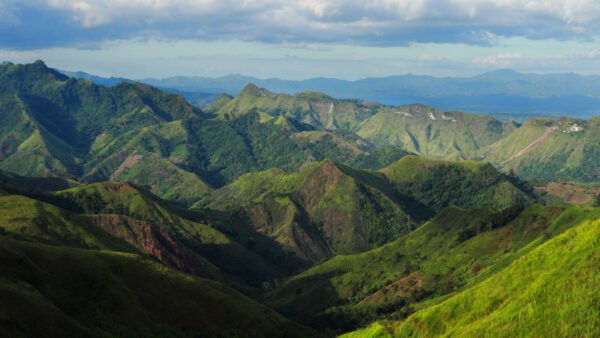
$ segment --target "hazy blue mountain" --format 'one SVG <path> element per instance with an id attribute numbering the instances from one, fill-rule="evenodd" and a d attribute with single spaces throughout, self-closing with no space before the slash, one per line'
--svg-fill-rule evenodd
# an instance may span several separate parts
<path id="1" fill-rule="evenodd" d="M 239 75 L 229 75 L 215 78 L 178 76 L 164 79 L 145 79 L 141 82 L 163 88 L 173 88 L 185 91 L 213 93 L 225 93 L 236 96 L 250 82 L 274 92 L 295 93 L 305 91 L 319 91 L 336 98 L 353 98 L 393 105 L 409 104 L 417 102 L 434 106 L 444 111 L 458 110 L 476 113 L 488 113 L 503 119 L 515 119 L 523 121 L 536 116 L 553 116 L 564 115 L 582 118 L 589 118 L 600 112 L 600 76 L 584 76 L 572 73 L 539 75 L 520 73 L 509 70 L 500 70 L 469 77 L 435 77 L 410 74 L 378 78 L 367 78 L 355 81 L 350 81 L 328 78 L 316 78 L 299 81 L 276 79 L 262 79 Z"/>
<path id="2" fill-rule="evenodd" d="M 193 91 L 187 91 L 178 89 L 161 87 L 159 86 L 160 89 L 169 93 L 181 95 L 191 104 L 201 108 L 206 106 L 215 101 L 219 97 L 214 93 L 209 93 Z M 134 82 L 134 80 L 118 77 L 103 77 L 94 75 L 80 71 L 75 72 L 69 71 L 59 71 L 70 77 L 90 80 L 96 84 L 101 84 L 107 86 L 114 86 L 124 81 L 127 82 Z"/>

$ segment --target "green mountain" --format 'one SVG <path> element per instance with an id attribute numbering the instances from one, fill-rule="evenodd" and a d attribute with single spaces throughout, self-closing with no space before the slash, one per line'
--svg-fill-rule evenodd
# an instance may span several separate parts
<path id="1" fill-rule="evenodd" d="M 148 185 L 155 194 L 185 206 L 190 205 L 213 189 L 228 183 L 245 173 L 277 167 L 287 170 L 295 170 L 310 162 L 330 158 L 343 163 L 364 168 L 381 168 L 405 155 L 406 151 L 394 146 L 378 148 L 350 132 L 323 131 L 286 117 L 274 117 L 259 111 L 250 111 L 228 121 L 218 119 L 187 103 L 182 96 L 169 94 L 138 83 L 121 83 L 112 87 L 97 85 L 88 80 L 69 78 L 46 67 L 42 61 L 26 65 L 7 64 L 0 66 L 0 110 L 3 123 L 0 127 L 0 170 L 22 175 L 33 176 L 60 175 L 90 182 L 127 180 L 137 184 Z"/>
<path id="2" fill-rule="evenodd" d="M 348 130 L 371 142 L 377 146 L 396 145 L 416 154 L 432 157 L 442 157 L 457 151 L 474 151 L 491 144 L 512 133 L 519 126 L 513 123 L 503 123 L 490 117 L 464 113 L 456 111 L 448 112 L 440 112 L 431 107 L 417 104 L 398 106 L 387 106 L 379 103 L 356 100 L 338 100 L 321 93 L 311 92 L 304 92 L 293 95 L 272 93 L 249 83 L 243 91 L 234 98 L 223 96 L 211 106 L 206 107 L 205 111 L 217 114 L 225 119 L 231 119 L 255 108 L 272 115 L 288 116 L 308 124 L 329 130 Z"/>
<path id="3" fill-rule="evenodd" d="M 447 208 L 421 227 L 391 243 L 374 250 L 355 255 L 340 255 L 297 276 L 264 296 L 266 303 L 296 319 L 317 328 L 335 333 L 353 330 L 358 326 L 367 325 L 373 321 L 384 318 L 400 320 L 414 312 L 454 298 L 452 295 L 476 288 L 490 278 L 503 278 L 505 268 L 518 261 L 548 240 L 577 225 L 600 216 L 600 210 L 577 207 L 545 207 L 534 205 L 526 208 L 518 206 L 499 211 L 489 208 L 466 210 L 453 207 Z M 452 325 L 434 317 L 437 312 L 431 311 L 431 326 L 427 326 L 424 336 L 435 335 L 437 328 L 444 327 L 450 329 Z M 462 303 L 447 309 L 455 316 L 459 316 L 465 312 L 452 310 L 459 306 L 469 307 L 473 303 L 465 298 Z M 483 297 L 477 305 L 484 311 L 485 307 L 501 303 L 489 303 Z M 521 284 L 525 289 L 529 283 L 509 285 L 516 292 Z M 530 274 L 538 271 L 530 268 Z M 416 327 L 424 327 L 415 322 Z"/>
<path id="4" fill-rule="evenodd" d="M 380 171 L 358 170 L 328 160 L 311 165 L 297 173 L 286 173 L 277 169 L 244 175 L 232 183 L 216 191 L 208 198 L 197 205 L 244 215 L 240 218 L 246 219 L 255 230 L 273 239 L 302 259 L 317 262 L 335 255 L 357 253 L 380 246 L 415 228 L 437 212 L 450 205 L 457 205 L 467 208 L 490 206 L 502 208 L 522 203 L 531 203 L 534 199 L 532 189 L 516 178 L 502 174 L 491 166 L 472 162 L 455 162 L 423 159 L 415 156 L 407 156 Z"/>
<path id="5" fill-rule="evenodd" d="M 454 294 L 438 304 L 429 304 L 403 321 L 395 322 L 379 322 L 366 329 L 353 333 L 347 337 L 426 336 L 594 336 L 600 334 L 600 308 L 597 287 L 600 278 L 597 267 L 599 259 L 598 240 L 600 236 L 600 224 L 597 211 L 586 217 L 574 217 L 574 211 L 581 213 L 581 209 L 571 209 L 569 217 L 573 218 L 575 225 L 561 234 L 543 243 L 531 248 L 504 268 L 483 281 Z"/>
<path id="6" fill-rule="evenodd" d="M 408 194 L 438 212 L 450 205 L 455 205 L 464 208 L 477 208 L 487 206 L 501 209 L 518 204 L 530 204 L 536 200 L 531 186 L 514 176 L 503 174 L 490 165 L 471 161 L 454 161 L 432 160 L 414 156 L 405 156 L 400 160 L 381 170 L 393 184 L 396 190 Z"/>
<path id="7" fill-rule="evenodd" d="M 558 119 L 540 118 L 530 120 L 512 134 L 505 138 L 493 144 L 474 153 L 450 156 L 453 158 L 469 158 L 491 162 L 504 170 L 512 170 L 520 176 L 529 179 L 542 179 L 557 180 L 563 178 L 586 182 L 592 182 L 600 179 L 600 163 L 596 160 L 600 151 L 600 138 L 599 133 L 600 119 L 582 120 L 562 117 Z"/>
<path id="8" fill-rule="evenodd" d="M 355 170 L 329 160 L 310 165 L 297 173 L 289 174 L 276 169 L 263 172 L 246 174 L 231 184 L 216 191 L 209 199 L 208 207 L 243 214 L 255 230 L 275 240 L 298 257 L 311 262 L 317 262 L 337 254 L 361 252 L 383 244 L 414 228 L 432 214 L 431 210 L 409 197 L 388 189 L 388 182 L 384 175 L 375 172 Z"/>
<path id="9" fill-rule="evenodd" d="M 248 335 L 261 336 L 312 336 L 313 332 L 294 323 L 216 280 L 221 280 L 233 284 L 228 274 L 167 232 L 166 220 L 174 227 L 196 227 L 195 237 L 211 245 L 226 236 L 209 227 L 180 218 L 173 208 L 143 192 L 128 184 L 107 183 L 81 187 L 54 193 L 24 191 L 29 196 L 38 194 L 37 198 L 20 195 L 18 188 L 3 184 L 0 199 L 0 316 L 0 332 L 8 336 L 164 336 Z M 79 213 L 59 207 L 68 202 L 72 209 L 81 209 Z M 130 209 L 122 208 L 121 201 L 132 201 Z M 243 265 L 253 259 L 236 259 Z M 143 221 L 123 214 L 128 214 L 148 219 Z M 227 250 L 235 256 L 235 247 Z"/>
<path id="10" fill-rule="evenodd" d="M 24 238 L 15 239 L 3 233 L 0 237 L 0 251 L 2 275 L 0 279 L 0 312 L 2 319 L 0 330 L 7 336 L 89 336 L 93 337 L 116 336 L 165 336 L 206 335 L 307 336 L 311 332 L 287 320 L 268 308 L 219 283 L 205 279 L 192 277 L 159 264 L 137 254 L 102 250 L 87 250 L 31 242 Z"/>

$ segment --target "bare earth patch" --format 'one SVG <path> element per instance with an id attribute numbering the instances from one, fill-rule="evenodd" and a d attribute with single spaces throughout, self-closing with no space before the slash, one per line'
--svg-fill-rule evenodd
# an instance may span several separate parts
<path id="1" fill-rule="evenodd" d="M 540 191 L 545 191 L 548 195 L 556 196 L 561 198 L 568 204 L 584 204 L 594 200 L 600 193 L 600 188 L 589 188 L 568 184 L 554 183 L 556 182 L 550 182 L 544 187 L 535 187 L 535 190 Z"/>
<path id="2" fill-rule="evenodd" d="M 95 141 L 97 141 L 106 135 L 106 133 L 108 132 L 104 131 L 103 132 L 97 135 L 95 139 Z"/>
<path id="3" fill-rule="evenodd" d="M 126 158 L 121 164 L 113 173 L 110 177 L 109 180 L 114 180 L 120 173 L 136 164 L 139 160 L 143 158 L 143 155 L 134 155 Z"/>

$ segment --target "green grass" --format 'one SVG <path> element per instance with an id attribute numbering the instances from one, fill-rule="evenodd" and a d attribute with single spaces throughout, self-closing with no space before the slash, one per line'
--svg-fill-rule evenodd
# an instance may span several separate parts
<path id="1" fill-rule="evenodd" d="M 0 239 L 0 260 L 3 273 L 0 279 L 0 313 L 2 332 L 11 336 L 67 335 L 94 336 L 226 336 L 310 336 L 314 333 L 287 320 L 268 308 L 217 282 L 196 278 L 168 268 L 137 255 L 104 251 L 76 249 L 52 246 L 11 239 L 3 235 Z"/>
<path id="2" fill-rule="evenodd" d="M 262 241 L 257 234 L 253 244 L 250 240 L 251 234 L 239 224 L 240 228 L 230 224 L 231 220 L 219 220 L 204 214 L 191 212 L 176 207 L 157 197 L 141 187 L 126 182 L 112 183 L 108 182 L 88 185 L 54 193 L 54 203 L 88 214 L 115 214 L 129 216 L 137 220 L 150 222 L 218 267 L 224 275 L 224 279 L 239 288 L 252 292 L 260 288 L 262 282 L 281 278 L 280 263 L 286 257 L 268 257 L 278 252 L 271 242 Z M 252 245 L 259 246 L 252 251 Z"/>
<path id="3" fill-rule="evenodd" d="M 396 145 L 410 152 L 430 157 L 443 157 L 458 151 L 474 151 L 493 143 L 513 132 L 517 127 L 511 123 L 503 123 L 490 117 L 468 114 L 460 112 L 450 112 L 442 113 L 430 107 L 418 104 L 396 107 L 357 100 L 337 100 L 321 93 L 311 92 L 299 93 L 294 95 L 276 94 L 250 84 L 235 98 L 224 98 L 206 109 L 224 118 L 232 119 L 257 108 L 271 115 L 282 115 L 293 118 L 308 124 L 322 128 L 352 131 L 379 147 L 390 145 Z"/>
<path id="4" fill-rule="evenodd" d="M 400 160 L 381 170 L 394 185 L 396 190 L 412 196 L 434 210 L 439 211 L 448 206 L 455 205 L 465 208 L 474 208 L 486 206 L 491 206 L 502 209 L 517 204 L 525 204 L 532 203 L 536 198 L 530 185 L 520 180 L 516 176 L 503 174 L 490 165 L 471 161 L 452 161 L 434 160 L 413 156 L 405 156 Z"/>
<path id="5" fill-rule="evenodd" d="M 429 216 L 428 210 L 412 200 L 389 189 L 389 183 L 381 173 L 357 170 L 328 160 L 309 165 L 298 173 L 286 173 L 276 169 L 244 175 L 234 182 L 216 191 L 207 201 L 207 207 L 230 211 L 244 214 L 254 226 L 295 254 L 300 258 L 314 262 L 342 253 L 356 253 L 378 246 L 396 238 L 401 234 L 410 230 Z"/>
<path id="6" fill-rule="evenodd" d="M 534 205 L 521 211 L 517 208 L 498 213 L 489 208 L 469 211 L 456 208 L 448 208 L 424 225 L 394 242 L 377 249 L 356 255 L 338 256 L 294 278 L 267 294 L 264 299 L 270 305 L 293 318 L 320 328 L 340 332 L 348 331 L 382 318 L 401 318 L 420 308 L 426 308 L 443 301 L 450 295 L 469 288 L 502 271 L 506 267 L 547 240 L 580 223 L 600 216 L 600 210 L 577 207 L 545 207 Z"/>
<path id="7" fill-rule="evenodd" d="M 27 236 L 43 243 L 84 248 L 112 250 L 127 252 L 138 252 L 131 245 L 109 235 L 104 231 L 93 224 L 87 217 L 69 212 L 53 205 L 19 195 L 0 196 L 0 228 L 7 232 Z"/>
<path id="8" fill-rule="evenodd" d="M 600 280 L 597 267 L 600 262 L 599 250 L 600 224 L 596 217 L 579 221 L 577 225 L 527 253 L 502 270 L 480 283 L 459 293 L 439 304 L 422 310 L 409 317 L 406 321 L 396 323 L 378 324 L 364 332 L 371 335 L 378 332 L 384 336 L 391 326 L 394 336 L 503 336 L 507 337 L 524 336 L 597 336 L 600 332 L 600 299 L 597 291 Z M 355 335 L 359 336 L 363 333 L 358 331 Z"/>
<path id="9" fill-rule="evenodd" d="M 501 167 L 505 170 L 513 170 L 523 178 L 540 180 L 544 179 L 555 180 L 564 179 L 585 182 L 594 182 L 600 178 L 600 165 L 594 159 L 600 154 L 598 131 L 600 120 L 592 119 L 586 121 L 572 118 L 560 118 L 558 119 L 533 119 L 529 121 L 511 135 L 474 154 L 466 156 L 477 160 L 485 160 Z M 533 148 L 519 157 L 510 158 L 543 135 L 547 128 L 553 128 L 552 132 L 548 137 Z M 573 129 L 577 125 L 581 130 Z"/>

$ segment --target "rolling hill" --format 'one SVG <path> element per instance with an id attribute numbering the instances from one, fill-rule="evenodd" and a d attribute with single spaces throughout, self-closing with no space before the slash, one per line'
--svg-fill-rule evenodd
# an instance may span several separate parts
<path id="1" fill-rule="evenodd" d="M 299 336 L 314 335 L 311 331 L 285 319 L 273 311 L 220 283 L 190 276 L 163 266 L 137 254 L 111 251 L 88 250 L 29 242 L 26 238 L 15 239 L 3 233 L 0 237 L 0 251 L 2 275 L 0 279 L 0 312 L 2 316 L 1 331 L 8 336 L 86 336 L 179 335 L 225 335 L 244 334 L 284 336 L 295 335 Z"/>
<path id="2" fill-rule="evenodd" d="M 244 173 L 278 167 L 287 170 L 295 170 L 307 163 L 330 157 L 337 161 L 364 168 L 381 168 L 408 153 L 396 146 L 378 147 L 349 132 L 324 131 L 285 117 L 274 117 L 254 109 L 228 121 L 216 118 L 191 105 L 181 95 L 174 95 L 137 83 L 124 82 L 112 87 L 97 85 L 88 80 L 71 78 L 46 67 L 42 61 L 26 65 L 4 64 L 0 67 L 0 110 L 3 123 L 0 127 L 0 169 L 11 173 L 29 176 L 59 175 L 90 182 L 127 180 L 137 184 L 148 185 L 156 194 L 187 207 L 212 190 L 230 182 Z"/>
<path id="3" fill-rule="evenodd" d="M 443 157 L 457 151 L 474 151 L 491 144 L 508 135 L 519 126 L 513 123 L 504 123 L 487 116 L 469 114 L 456 111 L 448 112 L 441 112 L 431 107 L 417 104 L 398 106 L 387 106 L 379 103 L 356 100 L 338 100 L 321 93 L 313 92 L 304 92 L 293 95 L 272 93 L 249 83 L 235 98 L 224 96 L 205 109 L 228 120 L 255 108 L 272 115 L 279 115 L 291 117 L 304 123 L 328 130 L 345 130 L 353 132 L 377 146 L 396 145 L 412 153 L 430 157 Z"/>
<path id="4" fill-rule="evenodd" d="M 231 275 L 202 256 L 201 250 L 193 249 L 177 239 L 181 236 L 168 227 L 188 227 L 187 232 L 206 244 L 217 244 L 228 237 L 215 229 L 182 218 L 176 208 L 129 184 L 106 183 L 79 187 L 60 192 L 23 191 L 3 183 L 0 199 L 0 317 L 0 332 L 7 336 L 36 336 L 40 335 L 63 336 L 189 336 L 221 335 L 288 336 L 315 336 L 315 333 L 284 318 L 275 312 L 225 285 L 240 283 L 244 280 L 239 275 L 235 281 Z M 247 250 L 234 260 L 246 265 L 257 257 Z M 226 250 L 231 256 L 236 254 L 236 247 Z M 64 209 L 62 204 L 80 212 Z M 27 179 L 21 176 L 18 182 Z"/>
<path id="5" fill-rule="evenodd" d="M 488 283 L 488 278 L 508 280 L 503 271 L 514 262 L 518 262 L 549 240 L 569 229 L 599 217 L 599 209 L 586 209 L 579 207 L 544 207 L 533 205 L 529 207 L 518 206 L 499 211 L 489 208 L 466 210 L 450 206 L 421 227 L 382 247 L 356 255 L 340 255 L 297 276 L 264 296 L 266 303 L 296 319 L 320 329 L 335 333 L 353 330 L 358 326 L 367 325 L 376 320 L 386 318 L 400 321 L 414 312 L 443 302 L 454 294 L 459 294 Z M 450 330 L 453 326 L 439 321 L 426 326 L 424 336 L 436 335 L 438 327 L 445 327 Z M 496 306 L 482 298 L 478 306 Z M 470 303 L 465 298 L 459 306 L 468 307 Z M 450 312 L 458 318 L 464 312 Z M 431 312 L 431 322 L 435 320 L 435 312 Z M 414 320 L 417 330 L 421 326 Z M 518 289 L 518 285 L 512 284 L 513 288 Z"/>
<path id="6" fill-rule="evenodd" d="M 347 337 L 434 336 L 483 336 L 487 335 L 502 336 L 595 336 L 599 334 L 599 316 L 600 310 L 597 291 L 599 280 L 597 265 L 599 259 L 598 240 L 600 233 L 600 223 L 597 213 L 590 217 L 580 218 L 567 230 L 530 250 L 501 270 L 479 283 L 454 294 L 438 304 L 429 304 L 403 321 L 391 322 L 379 322 L 366 329 L 348 335 Z"/>
<path id="7" fill-rule="evenodd" d="M 297 173 L 286 173 L 278 169 L 244 175 L 232 183 L 217 190 L 208 198 L 198 203 L 197 208 L 206 207 L 240 214 L 249 221 L 251 227 L 276 241 L 300 258 L 315 262 L 340 254 L 358 253 L 384 244 L 417 227 L 437 212 L 450 205 L 457 205 L 467 208 L 489 206 L 504 208 L 517 204 L 530 203 L 534 200 L 532 189 L 517 178 L 504 175 L 490 166 L 472 162 L 455 162 L 436 160 L 427 160 L 414 156 L 406 156 L 380 171 L 358 170 L 327 160 L 313 164 Z"/>
<path id="8" fill-rule="evenodd" d="M 585 182 L 597 181 L 600 177 L 600 163 L 597 159 L 600 151 L 600 140 L 598 132 L 600 119 L 596 118 L 585 120 L 566 118 L 553 119 L 547 118 L 538 118 L 530 120 L 512 134 L 507 137 L 472 154 L 454 156 L 450 158 L 470 158 L 490 162 L 506 171 L 513 169 L 519 176 L 529 179 L 542 179 L 557 180 L 562 178 Z"/>

